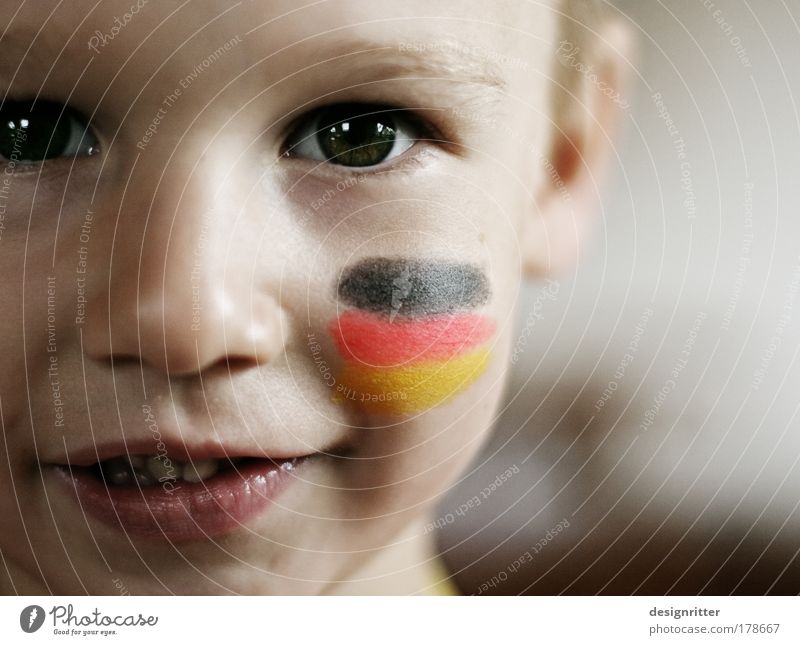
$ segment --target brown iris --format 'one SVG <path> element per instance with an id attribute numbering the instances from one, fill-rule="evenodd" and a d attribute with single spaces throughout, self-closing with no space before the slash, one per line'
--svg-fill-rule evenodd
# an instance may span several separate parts
<path id="1" fill-rule="evenodd" d="M 388 156 L 394 147 L 396 138 L 396 125 L 391 112 L 375 110 L 374 106 L 360 113 L 357 107 L 342 105 L 327 110 L 321 115 L 316 135 L 321 149 L 331 163 L 349 166 L 370 166 L 378 164 Z"/>

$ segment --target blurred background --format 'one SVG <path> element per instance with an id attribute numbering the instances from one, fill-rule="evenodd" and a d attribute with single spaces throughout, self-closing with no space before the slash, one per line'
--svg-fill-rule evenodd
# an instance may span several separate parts
<path id="1" fill-rule="evenodd" d="M 774 594 L 800 593 L 800 294 L 800 77 L 800 1 L 753 2 L 738 0 L 647 0 L 616 3 L 616 11 L 637 35 L 638 53 L 624 97 L 629 100 L 593 242 L 572 274 L 528 286 L 519 307 L 515 370 L 494 438 L 466 476 L 440 504 L 436 537 L 455 582 L 467 594 Z"/>

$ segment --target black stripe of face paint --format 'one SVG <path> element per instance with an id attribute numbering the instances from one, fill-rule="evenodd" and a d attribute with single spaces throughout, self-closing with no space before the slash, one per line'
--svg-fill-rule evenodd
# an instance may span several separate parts
<path id="1" fill-rule="evenodd" d="M 419 316 L 441 314 L 476 308 L 489 301 L 490 291 L 487 277 L 480 269 L 469 264 L 440 261 L 380 258 L 364 259 L 346 270 L 338 285 L 338 296 L 344 303 L 363 310 L 389 315 L 392 319 L 396 316 Z"/>

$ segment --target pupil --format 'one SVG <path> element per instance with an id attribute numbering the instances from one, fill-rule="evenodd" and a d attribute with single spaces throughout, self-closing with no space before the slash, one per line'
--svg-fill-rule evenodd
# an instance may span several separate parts
<path id="1" fill-rule="evenodd" d="M 62 156 L 70 141 L 72 126 L 72 117 L 67 109 L 62 113 L 63 105 L 44 102 L 40 102 L 33 106 L 28 102 L 7 102 L 0 110 L 0 154 L 3 158 L 17 162 L 36 162 L 55 157 Z"/>
<path id="2" fill-rule="evenodd" d="M 368 114 L 352 116 L 352 109 L 332 110 L 320 125 L 317 137 L 322 151 L 332 163 L 349 166 L 366 166 L 378 164 L 388 156 L 394 145 L 396 134 L 393 118 L 388 114 Z"/>

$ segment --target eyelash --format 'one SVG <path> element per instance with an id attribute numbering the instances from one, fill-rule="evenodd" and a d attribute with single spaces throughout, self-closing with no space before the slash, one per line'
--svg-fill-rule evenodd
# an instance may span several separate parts
<path id="1" fill-rule="evenodd" d="M 422 155 L 419 149 L 421 143 L 432 143 L 443 147 L 450 143 L 431 122 L 414 110 L 395 106 L 364 102 L 342 102 L 317 108 L 299 118 L 289 127 L 280 150 L 282 157 L 290 159 L 310 160 L 317 166 L 333 167 L 339 170 L 350 171 L 356 170 L 362 173 L 401 169 L 413 164 L 419 165 Z M 296 154 L 298 147 L 304 141 L 298 139 L 298 134 L 319 123 L 324 114 L 337 111 L 341 118 L 333 123 L 337 126 L 366 116 L 377 118 L 383 122 L 391 122 L 392 131 L 398 134 L 406 129 L 411 131 L 404 139 L 409 143 L 407 148 L 395 156 L 373 164 L 353 165 L 334 161 L 332 157 L 313 160 Z M 82 121 L 88 136 L 96 140 L 96 131 L 91 123 L 71 107 L 62 105 L 64 115 L 75 115 L 70 118 Z M 305 142 L 320 135 L 321 130 L 318 129 L 305 138 Z M 404 137 L 392 137 L 392 146 L 396 145 Z M 38 166 L 40 162 L 33 162 L 25 165 L 33 168 Z M 354 149 L 368 148 L 371 146 L 363 145 Z M 57 105 L 44 101 L 42 105 Z M 416 150 L 415 154 L 408 153 Z"/>
<path id="2" fill-rule="evenodd" d="M 407 153 L 419 147 L 422 142 L 444 145 L 449 142 L 430 121 L 412 109 L 373 103 L 348 102 L 331 104 L 317 108 L 295 120 L 287 129 L 280 151 L 282 157 L 295 160 L 308 161 L 318 166 L 332 166 L 346 171 L 357 171 L 361 174 L 371 172 L 379 172 L 418 161 L 419 154 L 412 156 Z M 314 127 L 326 112 L 338 110 L 344 114 L 350 114 L 348 118 L 337 121 L 338 124 L 365 116 L 381 115 L 396 119 L 412 128 L 411 144 L 406 150 L 389 160 L 380 162 L 373 165 L 353 166 L 334 162 L 330 159 L 312 159 L 296 154 L 299 147 L 321 133 L 323 129 Z M 309 129 L 311 133 L 304 137 L 298 136 Z"/>
<path id="3" fill-rule="evenodd" d="M 93 126 L 83 114 L 69 106 L 56 101 L 42 100 L 21 100 L 5 99 L 0 105 L 0 162 L 23 171 L 34 170 L 46 161 L 53 163 L 60 159 L 71 159 L 92 156 L 99 152 L 100 141 Z M 26 153 L 34 158 L 26 158 Z"/>

